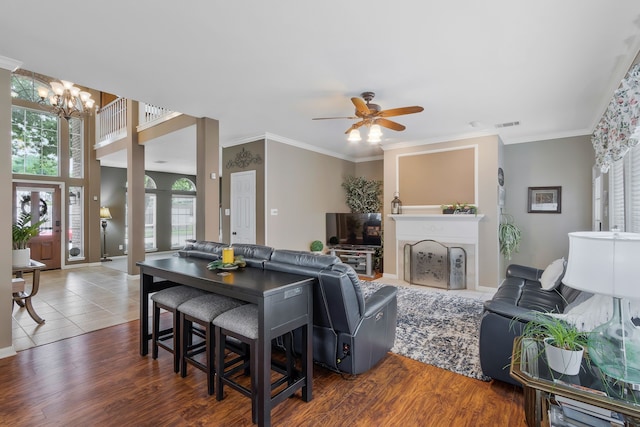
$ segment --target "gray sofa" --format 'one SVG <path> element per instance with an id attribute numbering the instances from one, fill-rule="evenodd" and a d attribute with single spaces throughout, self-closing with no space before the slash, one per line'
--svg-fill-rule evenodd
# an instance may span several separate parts
<path id="1" fill-rule="evenodd" d="M 352 374 L 357 374 L 367 371 L 379 362 L 393 346 L 397 321 L 397 289 L 392 286 L 384 286 L 365 300 L 361 291 L 359 278 L 353 268 L 341 262 L 338 257 L 329 255 L 318 255 L 303 251 L 277 250 L 267 246 L 233 244 L 234 254 L 243 255 L 249 268 L 261 268 L 313 277 L 317 279 L 314 285 L 314 316 L 313 347 L 314 361 L 336 371 Z M 195 257 L 211 260 L 219 259 L 226 244 L 206 241 L 188 241 L 184 248 L 178 252 L 181 257 Z M 297 343 L 300 337 L 295 337 Z"/>

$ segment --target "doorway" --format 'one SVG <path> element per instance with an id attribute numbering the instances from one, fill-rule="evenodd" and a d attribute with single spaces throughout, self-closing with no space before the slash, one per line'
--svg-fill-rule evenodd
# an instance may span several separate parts
<path id="1" fill-rule="evenodd" d="M 31 259 L 44 263 L 47 269 L 59 269 L 61 264 L 61 193 L 59 185 L 55 184 L 13 183 L 13 222 L 23 213 L 30 214 L 33 222 L 37 222 L 44 217 L 45 222 L 41 225 L 39 235 L 34 237 L 29 241 L 28 246 L 31 250 Z"/>
<path id="2" fill-rule="evenodd" d="M 256 244 L 256 170 L 249 171 L 232 173 L 230 176 L 230 195 L 231 205 L 230 228 L 230 244 L 237 243 Z"/>

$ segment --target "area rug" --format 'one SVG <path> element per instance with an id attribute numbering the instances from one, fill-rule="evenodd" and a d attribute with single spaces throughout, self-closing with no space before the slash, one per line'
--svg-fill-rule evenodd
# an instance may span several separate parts
<path id="1" fill-rule="evenodd" d="M 489 382 L 489 377 L 484 376 L 480 367 L 479 354 L 479 328 L 483 305 L 482 301 L 428 290 L 403 287 L 398 287 L 397 299 L 398 303 L 398 315 L 395 344 L 391 351 L 418 361 L 448 370 L 465 376 Z M 363 281 L 361 284 L 365 298 L 385 284 Z"/>

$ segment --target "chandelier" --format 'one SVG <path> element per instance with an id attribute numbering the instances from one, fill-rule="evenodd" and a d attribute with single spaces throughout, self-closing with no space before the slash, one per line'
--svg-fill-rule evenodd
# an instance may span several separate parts
<path id="1" fill-rule="evenodd" d="M 68 120 L 73 117 L 79 118 L 91 113 L 95 102 L 91 97 L 90 93 L 82 90 L 69 81 L 62 80 L 59 82 L 54 81 L 50 82 L 51 88 L 40 86 L 37 91 L 40 98 L 40 104 L 45 105 L 47 98 L 51 108 L 52 112 L 62 118 Z"/>

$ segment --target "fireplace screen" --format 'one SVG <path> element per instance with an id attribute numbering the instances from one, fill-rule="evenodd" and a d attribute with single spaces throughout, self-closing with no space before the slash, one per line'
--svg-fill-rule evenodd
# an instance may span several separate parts
<path id="1" fill-rule="evenodd" d="M 466 251 L 460 247 L 448 247 L 443 244 L 433 240 L 423 240 L 413 244 L 404 244 L 404 279 L 412 284 L 423 285 L 449 289 L 466 289 Z"/>

